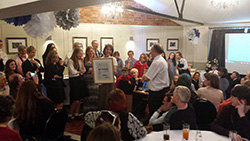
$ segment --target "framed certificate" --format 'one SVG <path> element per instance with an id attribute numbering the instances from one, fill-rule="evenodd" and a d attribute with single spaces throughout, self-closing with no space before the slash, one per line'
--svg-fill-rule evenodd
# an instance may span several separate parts
<path id="1" fill-rule="evenodd" d="M 113 66 L 113 58 L 95 58 L 94 60 L 93 58 L 93 63 L 94 79 L 94 83 L 97 84 L 103 84 L 114 83 L 114 79 Z"/>

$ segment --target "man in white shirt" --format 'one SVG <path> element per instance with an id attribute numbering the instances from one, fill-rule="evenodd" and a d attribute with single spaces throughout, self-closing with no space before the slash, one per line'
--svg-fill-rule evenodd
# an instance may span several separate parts
<path id="1" fill-rule="evenodd" d="M 4 71 L 4 66 L 6 62 L 8 59 L 7 54 L 6 53 L 2 51 L 3 45 L 3 43 L 1 39 L 0 41 L 0 71 Z"/>
<path id="2" fill-rule="evenodd" d="M 92 46 L 94 50 L 96 57 L 99 58 L 103 57 L 103 55 L 98 49 L 98 41 L 97 40 L 93 40 L 92 42 Z"/>
<path id="3" fill-rule="evenodd" d="M 147 81 L 147 86 L 149 89 L 149 95 L 148 100 L 150 117 L 161 105 L 161 104 L 166 92 L 167 92 L 167 87 L 169 87 L 169 80 L 168 67 L 167 63 L 163 57 L 161 55 L 163 52 L 163 50 L 160 44 L 155 44 L 151 49 L 150 53 L 151 53 L 153 60 L 152 64 L 151 65 L 145 75 L 142 77 L 143 81 Z"/>
<path id="4" fill-rule="evenodd" d="M 81 48 L 81 47 L 80 43 L 76 42 L 73 44 L 73 50 L 67 53 L 67 54 L 64 60 L 64 64 L 67 66 L 68 62 L 72 55 L 73 51 L 77 48 Z"/>

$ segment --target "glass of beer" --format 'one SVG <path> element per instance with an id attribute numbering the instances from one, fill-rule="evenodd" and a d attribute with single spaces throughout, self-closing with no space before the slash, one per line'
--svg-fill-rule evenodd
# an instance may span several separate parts
<path id="1" fill-rule="evenodd" d="M 188 140 L 189 136 L 189 133 L 190 125 L 186 123 L 184 123 L 183 126 L 183 138 L 184 140 Z"/>
<path id="2" fill-rule="evenodd" d="M 169 141 L 170 139 L 170 125 L 168 123 L 164 123 L 163 126 L 163 137 L 164 141 Z"/>

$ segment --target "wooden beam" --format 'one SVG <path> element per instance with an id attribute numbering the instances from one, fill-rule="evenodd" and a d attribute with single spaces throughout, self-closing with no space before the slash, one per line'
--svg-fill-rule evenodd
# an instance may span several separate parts
<path id="1" fill-rule="evenodd" d="M 201 25 L 204 25 L 204 23 L 196 21 L 185 19 L 169 15 L 158 13 L 157 12 L 149 11 L 133 7 L 129 6 L 124 6 L 124 8 L 132 11 L 140 12 L 153 15 L 159 16 L 171 19 L 176 20 L 187 22 Z"/>

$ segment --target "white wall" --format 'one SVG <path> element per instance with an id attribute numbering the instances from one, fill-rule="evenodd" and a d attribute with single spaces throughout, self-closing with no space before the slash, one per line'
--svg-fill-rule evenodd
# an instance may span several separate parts
<path id="1" fill-rule="evenodd" d="M 120 52 L 120 56 L 124 62 L 127 57 L 127 53 L 126 44 L 130 36 L 134 37 L 135 45 L 135 58 L 138 59 L 140 54 L 146 52 L 146 38 L 156 38 L 160 40 L 160 44 L 163 46 L 165 51 L 166 51 L 167 39 L 170 38 L 179 38 L 180 51 L 182 51 L 183 42 L 183 27 L 179 26 L 175 27 L 163 26 L 141 26 L 119 25 L 114 25 L 92 24 L 82 24 L 75 28 L 74 28 L 69 31 L 62 30 L 61 28 L 57 28 L 51 33 L 52 39 L 55 43 L 57 48 L 58 48 L 58 52 L 61 58 L 64 58 L 67 52 L 71 51 L 72 47 L 72 37 L 88 37 L 88 45 L 91 45 L 91 41 L 95 39 L 99 41 L 99 47 L 100 45 L 100 37 L 114 37 L 114 49 Z M 28 46 L 33 45 L 37 50 L 37 58 L 42 61 L 42 55 L 46 49 L 45 44 L 46 40 L 38 38 L 39 39 L 34 39 L 28 36 L 25 32 L 22 27 L 16 27 L 12 25 L 7 24 L 1 20 L 0 25 L 0 37 L 3 41 L 4 46 L 4 50 L 6 51 L 6 43 L 5 39 L 9 37 L 26 37 L 27 39 Z M 9 58 L 13 58 L 15 55 L 8 55 Z M 168 54 L 169 52 L 165 52 Z"/>
<path id="2" fill-rule="evenodd" d="M 184 58 L 186 58 L 188 62 L 189 63 L 193 64 L 194 67 L 200 69 L 205 69 L 205 65 L 207 61 L 208 53 L 209 34 L 209 30 L 208 26 L 185 26 L 183 29 L 183 53 L 182 51 Z M 199 29 L 200 33 L 200 36 L 198 45 L 194 45 L 189 42 L 186 36 L 187 30 L 192 29 L 194 28 Z"/>

